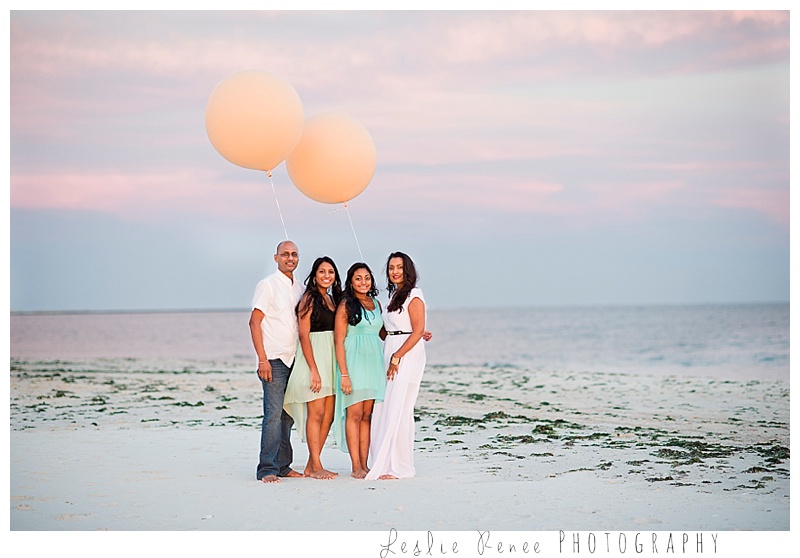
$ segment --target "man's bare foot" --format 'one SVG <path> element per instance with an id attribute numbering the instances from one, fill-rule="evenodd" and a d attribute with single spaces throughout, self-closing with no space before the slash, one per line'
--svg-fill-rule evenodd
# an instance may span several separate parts
<path id="1" fill-rule="evenodd" d="M 398 477 L 395 476 L 390 474 L 385 474 L 380 476 L 379 475 L 379 480 L 398 480 Z"/>
<path id="2" fill-rule="evenodd" d="M 291 470 L 283 477 L 290 478 L 302 478 L 304 475 L 300 473 L 293 470 Z"/>
<path id="3" fill-rule="evenodd" d="M 367 476 L 368 471 L 364 469 L 358 469 L 353 471 L 351 474 L 352 477 L 358 479 L 363 479 Z"/>
<path id="4" fill-rule="evenodd" d="M 265 475 L 261 480 L 261 482 L 266 483 L 278 483 L 281 481 L 280 480 L 277 475 Z"/>

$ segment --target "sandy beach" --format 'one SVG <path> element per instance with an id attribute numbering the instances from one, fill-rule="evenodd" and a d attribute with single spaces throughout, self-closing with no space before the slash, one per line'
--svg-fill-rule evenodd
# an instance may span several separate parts
<path id="1" fill-rule="evenodd" d="M 349 459 L 329 440 L 323 453 L 323 464 L 341 475 L 336 480 L 286 479 L 279 485 L 263 485 L 254 479 L 260 424 L 260 390 L 254 376 L 245 373 L 184 371 L 180 373 L 86 373 L 66 362 L 55 362 L 50 371 L 29 370 L 25 361 L 11 362 L 11 531 L 177 530 L 402 531 L 784 531 L 789 529 L 789 389 L 787 383 L 587 373 L 563 375 L 542 371 L 481 367 L 429 367 L 417 406 L 416 479 L 372 482 L 349 478 Z M 295 436 L 295 469 L 302 469 L 308 453 Z M 280 508 L 281 523 L 255 510 Z"/>

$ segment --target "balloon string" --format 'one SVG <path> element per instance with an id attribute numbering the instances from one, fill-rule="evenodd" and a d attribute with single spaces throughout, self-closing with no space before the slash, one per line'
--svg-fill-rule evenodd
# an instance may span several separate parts
<path id="1" fill-rule="evenodd" d="M 350 214 L 346 201 L 344 204 L 344 209 L 347 214 L 350 225 L 354 236 L 361 260 L 363 263 L 364 259 L 361 249 Z"/>
<path id="2" fill-rule="evenodd" d="M 289 240 L 288 232 L 287 232 L 284 220 L 278 199 L 272 179 L 272 175 L 271 171 L 267 171 L 267 175 L 269 179 L 270 185 L 271 185 L 274 197 L 282 224 L 286 240 Z"/>

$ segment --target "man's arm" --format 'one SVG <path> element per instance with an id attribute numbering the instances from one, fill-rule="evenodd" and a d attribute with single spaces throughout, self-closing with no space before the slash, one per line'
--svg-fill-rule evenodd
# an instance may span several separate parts
<path id="1" fill-rule="evenodd" d="M 258 356 L 258 376 L 266 382 L 272 382 L 272 373 L 271 366 L 268 359 L 264 345 L 261 328 L 261 324 L 264 318 L 264 313 L 258 309 L 253 309 L 249 322 L 251 336 L 255 350 Z"/>

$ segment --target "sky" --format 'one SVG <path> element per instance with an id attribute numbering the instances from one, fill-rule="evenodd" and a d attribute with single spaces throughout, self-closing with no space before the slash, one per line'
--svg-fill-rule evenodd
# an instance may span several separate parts
<path id="1" fill-rule="evenodd" d="M 272 257 L 285 229 L 300 249 L 299 278 L 304 279 L 317 255 L 333 256 L 342 275 L 355 260 L 369 263 L 385 296 L 384 264 L 389 253 L 401 249 L 415 260 L 429 307 L 691 304 L 788 301 L 790 289 L 789 11 L 328 11 L 247 11 L 10 11 L 9 291 L 11 311 L 219 309 L 249 307 L 256 281 L 276 269 Z M 332 110 L 344 113 L 366 126 L 377 148 L 377 168 L 367 189 L 344 206 L 317 203 L 296 190 L 281 162 L 271 176 L 231 164 L 212 147 L 204 127 L 205 106 L 214 87 L 231 73 L 259 68 L 289 81 L 298 92 L 306 119 Z"/>

